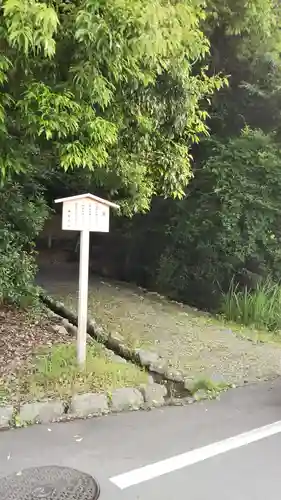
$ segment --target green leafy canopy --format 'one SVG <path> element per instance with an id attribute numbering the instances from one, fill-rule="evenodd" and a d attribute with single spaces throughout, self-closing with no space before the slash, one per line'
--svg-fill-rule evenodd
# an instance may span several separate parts
<path id="1" fill-rule="evenodd" d="M 20 172 L 26 172 L 32 164 L 39 170 L 86 168 L 90 170 L 93 186 L 121 200 L 124 210 L 131 213 L 148 209 L 152 196 L 156 194 L 177 197 L 183 197 L 185 187 L 191 178 L 191 163 L 190 146 L 207 132 L 206 121 L 207 117 L 205 101 L 227 81 L 216 74 L 209 76 L 204 61 L 209 52 L 209 42 L 202 30 L 206 13 L 205 2 L 198 0 L 187 1 L 141 0 L 87 0 L 69 1 L 3 0 L 0 12 L 0 86 L 0 144 L 1 150 L 0 171 L 2 180 Z"/>

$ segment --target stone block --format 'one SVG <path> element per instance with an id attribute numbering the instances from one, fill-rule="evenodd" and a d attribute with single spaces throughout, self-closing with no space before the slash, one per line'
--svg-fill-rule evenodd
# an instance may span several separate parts
<path id="1" fill-rule="evenodd" d="M 182 371 L 175 369 L 170 368 L 165 374 L 166 378 L 169 380 L 176 382 L 184 382 L 185 377 Z"/>
<path id="2" fill-rule="evenodd" d="M 58 420 L 64 413 L 64 405 L 62 401 L 56 400 L 51 400 L 49 401 L 26 403 L 20 406 L 19 419 L 20 423 L 46 423 Z"/>
<path id="3" fill-rule="evenodd" d="M 143 397 L 140 391 L 134 388 L 121 388 L 113 391 L 110 398 L 111 402 L 111 409 L 114 411 L 139 410 L 142 407 L 144 402 Z"/>
<path id="4" fill-rule="evenodd" d="M 72 397 L 71 405 L 70 409 L 70 413 L 81 418 L 86 417 L 90 415 L 100 415 L 108 412 L 108 404 L 106 394 L 85 393 L 87 394 L 79 394 Z"/>
<path id="5" fill-rule="evenodd" d="M 77 334 L 77 330 L 78 330 L 77 326 L 76 326 L 71 323 L 69 323 L 69 325 L 67 329 L 68 333 L 71 335 L 76 336 Z"/>
<path id="6" fill-rule="evenodd" d="M 124 338 L 120 333 L 116 332 L 111 332 L 109 336 L 113 341 L 114 339 L 117 343 L 121 343 L 124 342 Z"/>
<path id="7" fill-rule="evenodd" d="M 160 360 L 156 362 L 151 364 L 149 368 L 151 372 L 154 372 L 160 375 L 164 375 L 166 372 L 168 368 L 168 364 L 167 362 L 163 360 Z"/>
<path id="8" fill-rule="evenodd" d="M 159 407 L 164 405 L 165 403 L 165 397 L 167 394 L 167 390 L 165 386 L 160 384 L 155 383 L 147 385 L 143 385 L 140 389 L 143 395 L 145 403 L 150 406 Z"/>
<path id="9" fill-rule="evenodd" d="M 61 323 L 67 330 L 70 324 L 67 318 L 62 318 Z"/>
<path id="10" fill-rule="evenodd" d="M 53 331 L 59 335 L 66 336 L 68 333 L 67 329 L 62 325 L 59 325 L 57 324 L 52 326 Z"/>
<path id="11" fill-rule="evenodd" d="M 154 379 L 152 375 L 148 375 L 148 381 L 147 379 L 148 384 L 154 384 Z"/>
<path id="12" fill-rule="evenodd" d="M 0 409 L 0 430 L 7 429 L 10 427 L 10 423 L 12 419 L 13 415 L 13 406 L 9 406 L 11 405 L 7 406 L 1 406 Z"/>
<path id="13" fill-rule="evenodd" d="M 149 367 L 150 365 L 158 362 L 159 361 L 159 357 L 157 353 L 155 352 L 149 351 L 142 349 L 137 349 L 136 352 L 139 358 L 141 365 L 145 367 Z"/>

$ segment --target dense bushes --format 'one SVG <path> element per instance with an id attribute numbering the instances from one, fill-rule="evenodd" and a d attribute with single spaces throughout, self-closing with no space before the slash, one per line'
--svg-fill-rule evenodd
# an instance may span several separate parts
<path id="1" fill-rule="evenodd" d="M 42 229 L 46 217 L 48 213 L 47 207 L 41 195 L 27 188 L 14 183 L 7 183 L 4 188 L 0 189 L 0 197 L 1 201 L 0 206 L 0 302 L 7 302 L 23 306 L 29 303 L 34 297 L 36 290 L 34 284 L 34 278 L 36 271 L 34 248 L 34 242 L 37 235 Z"/>
<path id="2" fill-rule="evenodd" d="M 0 38 L 6 54 L 0 56 L 0 177 L 2 181 L 0 215 L 0 299 L 18 303 L 33 292 L 34 262 L 33 243 L 44 222 L 48 210 L 38 187 L 45 186 L 44 198 L 50 201 L 57 197 L 87 191 L 118 199 L 124 214 L 135 215 L 132 219 L 119 219 L 112 227 L 113 245 L 106 242 L 101 253 L 104 261 L 107 248 L 119 251 L 109 253 L 108 260 L 115 264 L 113 276 L 162 290 L 177 298 L 202 307 L 218 308 L 231 280 L 238 285 L 237 293 L 246 286 L 250 293 L 261 277 L 270 276 L 276 283 L 281 278 L 280 227 L 281 150 L 280 141 L 281 66 L 280 61 L 280 5 L 274 0 L 233 1 L 179 2 L 120 1 L 104 2 L 46 2 L 4 0 L 0 9 L 2 28 Z M 211 139 L 205 139 L 209 128 Z"/>
<path id="3" fill-rule="evenodd" d="M 261 280 L 270 276 L 271 280 L 277 282 L 281 279 L 281 219 L 281 203 L 280 199 L 281 185 L 281 153 L 277 136 L 246 128 L 239 136 L 224 140 L 216 138 L 209 139 L 200 144 L 193 179 L 188 186 L 185 199 L 177 202 L 155 197 L 150 213 L 146 215 L 139 215 L 130 220 L 122 218 L 114 222 L 110 237 L 115 238 L 118 234 L 118 265 L 110 276 L 136 282 L 146 287 L 160 290 L 173 297 L 203 308 L 216 310 L 221 309 L 222 299 L 229 290 L 230 283 L 234 283 L 235 292 L 251 294 Z M 113 244 L 104 247 L 103 259 L 107 252 L 107 247 L 117 247 Z M 117 261 L 108 253 L 108 263 Z M 269 288 L 264 288 L 263 293 L 268 292 Z M 228 316 L 234 318 L 234 312 Z M 122 268 L 122 274 L 117 272 Z"/>
<path id="4" fill-rule="evenodd" d="M 103 2 L 56 0 L 49 2 L 33 0 L 3 0 L 0 4 L 0 165 L 1 198 L 0 245 L 0 299 L 18 302 L 31 291 L 34 273 L 33 242 L 42 225 L 47 210 L 42 197 L 28 192 L 27 186 L 42 184 L 46 190 L 46 199 L 53 200 L 55 193 L 69 195 L 78 190 L 92 191 L 103 196 L 117 198 L 123 212 L 130 215 L 149 210 L 151 200 L 155 194 L 181 198 L 192 175 L 190 148 L 207 131 L 205 106 L 214 93 L 226 83 L 226 78 L 216 72 L 208 73 L 205 59 L 210 55 L 210 43 L 201 26 L 206 17 L 206 5 L 196 0 L 172 2 L 140 0 Z M 23 178 L 23 184 L 17 185 L 19 173 Z"/>
<path id="5" fill-rule="evenodd" d="M 186 199 L 178 204 L 166 228 L 170 240 L 162 255 L 159 273 L 159 281 L 160 285 L 180 297 L 205 306 L 215 306 L 218 302 L 221 290 L 227 290 L 233 275 L 235 280 L 250 287 L 254 285 L 255 276 L 271 274 L 273 278 L 281 278 L 280 226 L 281 152 L 274 141 L 274 137 L 258 131 L 245 130 L 240 137 L 231 139 L 225 142 L 213 140 L 206 145 L 207 159 L 197 166 L 194 180 L 188 190 Z"/>
<path id="6" fill-rule="evenodd" d="M 124 220 L 119 222 L 118 232 L 123 234 L 124 249 L 123 253 L 129 264 L 124 279 L 136 281 L 142 285 L 160 289 L 172 296 L 204 308 L 215 309 L 220 307 L 222 293 L 226 292 L 232 279 L 241 287 L 246 286 L 249 291 L 255 287 L 260 278 L 270 275 L 273 280 L 279 280 L 281 276 L 280 227 L 281 154 L 276 136 L 263 133 L 259 130 L 245 129 L 240 136 L 226 140 L 218 139 L 210 139 L 200 145 L 201 161 L 197 160 L 194 177 L 189 186 L 184 200 L 177 202 L 160 199 L 154 201 L 150 214 L 137 217 L 130 222 Z"/>

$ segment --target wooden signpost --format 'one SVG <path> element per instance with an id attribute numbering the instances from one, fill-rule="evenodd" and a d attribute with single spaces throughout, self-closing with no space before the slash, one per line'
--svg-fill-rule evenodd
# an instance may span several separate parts
<path id="1" fill-rule="evenodd" d="M 120 208 L 117 204 L 108 201 L 88 193 L 88 194 L 79 195 L 55 200 L 55 203 L 62 203 L 62 230 L 80 231 L 80 251 L 79 274 L 79 289 L 78 312 L 77 352 L 77 362 L 82 369 L 85 365 L 86 359 L 86 349 L 88 306 L 88 288 L 90 232 L 109 232 L 109 228 L 110 208 Z"/>

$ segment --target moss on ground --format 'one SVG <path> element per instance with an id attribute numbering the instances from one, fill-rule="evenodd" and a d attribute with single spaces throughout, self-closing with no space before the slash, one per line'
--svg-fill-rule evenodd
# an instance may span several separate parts
<path id="1" fill-rule="evenodd" d="M 74 393 L 97 392 L 111 391 L 120 387 L 137 387 L 141 384 L 147 382 L 147 374 L 131 364 L 114 362 L 106 353 L 102 347 L 93 342 L 87 348 L 87 363 L 84 371 L 79 370 L 76 361 L 76 348 L 74 343 L 60 344 L 49 347 L 41 348 L 29 363 L 23 364 L 16 375 L 9 375 L 4 379 L 0 379 L 0 403 L 11 401 L 26 401 L 57 397 L 67 399 Z"/>

